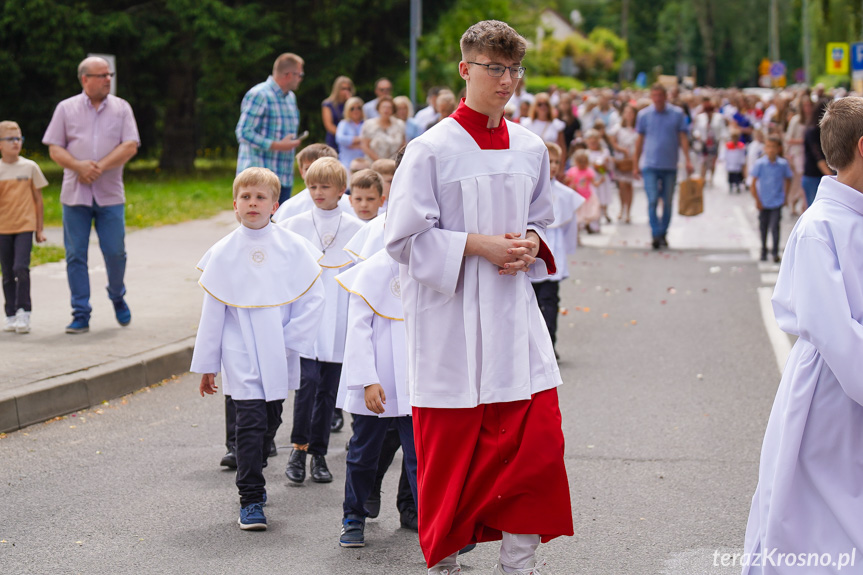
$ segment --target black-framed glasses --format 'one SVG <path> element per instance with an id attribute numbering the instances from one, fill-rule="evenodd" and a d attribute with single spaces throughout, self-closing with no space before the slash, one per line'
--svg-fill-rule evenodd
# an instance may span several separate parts
<path id="1" fill-rule="evenodd" d="M 100 79 L 109 79 L 114 77 L 115 73 L 111 72 L 107 73 L 99 74 L 84 74 L 84 76 L 88 77 L 92 77 Z"/>
<path id="2" fill-rule="evenodd" d="M 497 64 L 486 64 L 475 62 L 465 62 L 468 64 L 472 64 L 485 67 L 489 76 L 494 77 L 501 77 L 509 69 L 512 79 L 519 79 L 524 77 L 527 68 L 520 66 L 513 66 L 509 67 Z"/>
<path id="3" fill-rule="evenodd" d="M 23 143 L 25 139 L 22 135 L 21 137 L 8 137 L 0 138 L 0 141 L 8 141 L 12 143 Z"/>

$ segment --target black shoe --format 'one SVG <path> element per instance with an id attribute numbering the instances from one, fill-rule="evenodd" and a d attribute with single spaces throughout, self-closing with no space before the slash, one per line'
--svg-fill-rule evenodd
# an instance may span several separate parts
<path id="1" fill-rule="evenodd" d="M 459 555 L 468 553 L 476 548 L 476 544 L 475 543 L 471 543 L 466 546 L 459 551 Z"/>
<path id="2" fill-rule="evenodd" d="M 296 483 L 303 483 L 306 476 L 306 452 L 294 449 L 291 453 L 285 472 L 286 475 L 289 480 Z"/>
<path id="3" fill-rule="evenodd" d="M 652 249 L 655 250 L 659 250 L 660 246 L 660 241 L 658 237 L 654 237 L 652 241 Z"/>
<path id="4" fill-rule="evenodd" d="M 365 508 L 368 513 L 368 518 L 377 518 L 380 512 L 381 504 L 380 494 L 378 494 L 376 498 L 372 498 L 375 496 L 370 496 L 367 500 L 365 504 Z"/>
<path id="5" fill-rule="evenodd" d="M 417 510 L 413 508 L 408 508 L 400 512 L 400 523 L 403 528 L 409 529 L 414 531 L 418 531 L 418 519 Z"/>
<path id="6" fill-rule="evenodd" d="M 237 469 L 237 463 L 235 451 L 230 448 L 222 458 L 220 462 L 220 466 L 227 467 L 231 469 Z"/>
<path id="7" fill-rule="evenodd" d="M 776 263 L 780 263 L 781 261 L 781 257 L 778 255 L 774 255 L 773 258 L 773 262 Z"/>
<path id="8" fill-rule="evenodd" d="M 341 409 L 335 409 L 331 423 L 331 432 L 340 432 L 344 425 L 344 417 Z"/>
<path id="9" fill-rule="evenodd" d="M 761 252 L 760 261 L 765 262 L 768 260 L 768 255 L 766 251 L 763 251 Z"/>
<path id="10" fill-rule="evenodd" d="M 667 239 L 665 234 L 664 234 L 658 238 L 660 246 L 662 247 L 669 248 L 668 244 Z"/>
<path id="11" fill-rule="evenodd" d="M 275 457 L 277 454 L 277 448 L 274 440 L 272 440 L 270 444 L 269 449 L 267 455 L 268 459 L 270 457 Z"/>
<path id="12" fill-rule="evenodd" d="M 328 468 L 324 455 L 314 455 L 313 453 L 310 472 L 312 481 L 318 483 L 328 483 L 333 481 L 333 477 Z"/>

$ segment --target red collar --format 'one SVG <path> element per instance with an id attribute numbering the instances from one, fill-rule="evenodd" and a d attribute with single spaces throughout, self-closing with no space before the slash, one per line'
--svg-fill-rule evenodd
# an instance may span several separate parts
<path id="1" fill-rule="evenodd" d="M 509 135 L 506 121 L 502 118 L 500 124 L 497 128 L 487 128 L 489 117 L 468 107 L 463 97 L 458 108 L 450 117 L 457 121 L 471 136 L 482 150 L 502 150 L 509 149 Z"/>

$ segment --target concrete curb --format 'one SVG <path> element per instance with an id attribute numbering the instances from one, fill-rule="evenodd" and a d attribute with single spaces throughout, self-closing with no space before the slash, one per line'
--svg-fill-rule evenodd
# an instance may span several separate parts
<path id="1" fill-rule="evenodd" d="M 100 404 L 104 401 L 127 394 L 175 375 L 187 372 L 190 366 L 195 337 L 190 337 L 183 340 L 145 352 L 129 358 L 46 379 L 0 395 L 0 432 L 12 431 L 59 416 Z"/>

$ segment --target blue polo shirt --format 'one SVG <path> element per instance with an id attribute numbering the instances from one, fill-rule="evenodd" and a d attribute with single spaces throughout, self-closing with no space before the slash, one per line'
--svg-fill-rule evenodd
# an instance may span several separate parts
<path id="1" fill-rule="evenodd" d="M 644 137 L 642 152 L 642 167 L 648 169 L 676 170 L 678 160 L 679 134 L 688 132 L 685 113 L 678 107 L 667 103 L 662 112 L 658 112 L 652 104 L 638 113 L 636 123 L 636 131 Z"/>
<path id="2" fill-rule="evenodd" d="M 783 206 L 785 202 L 785 180 L 793 177 L 789 164 L 784 158 L 778 157 L 772 163 L 766 155 L 756 161 L 751 174 L 757 181 L 756 187 L 758 197 L 764 209 L 775 209 Z"/>

